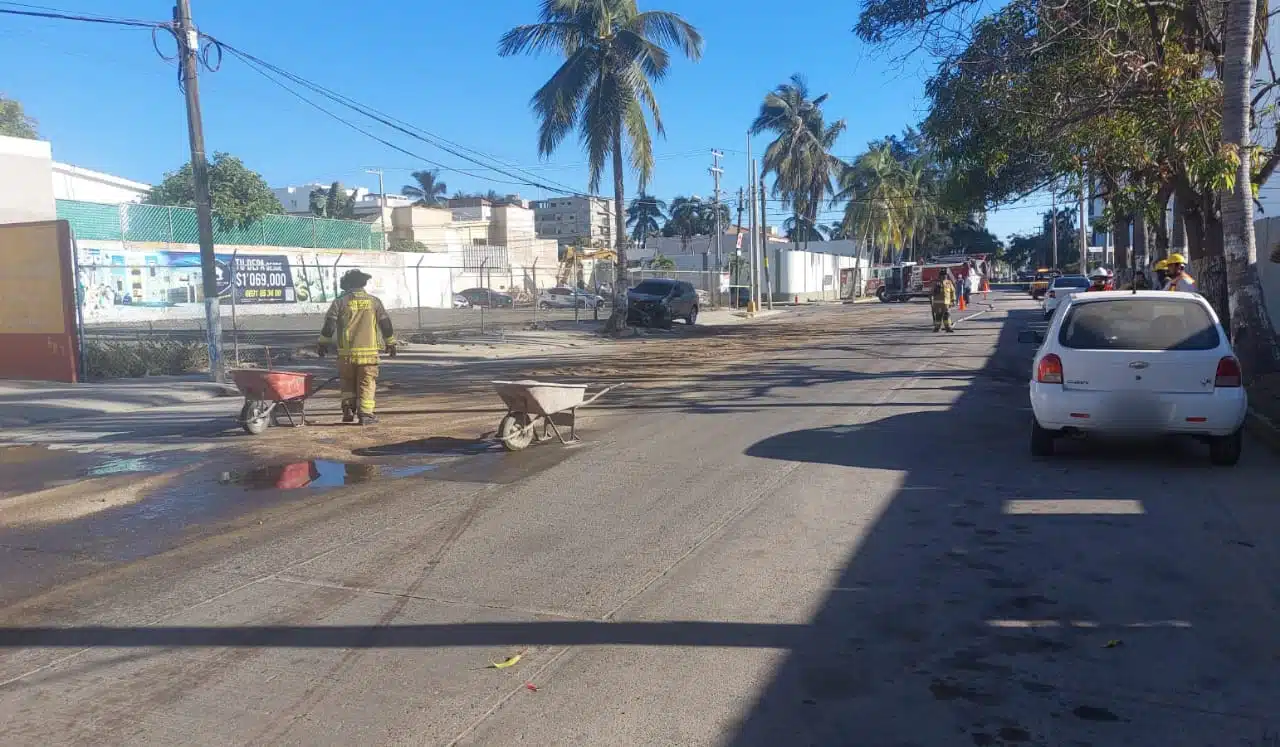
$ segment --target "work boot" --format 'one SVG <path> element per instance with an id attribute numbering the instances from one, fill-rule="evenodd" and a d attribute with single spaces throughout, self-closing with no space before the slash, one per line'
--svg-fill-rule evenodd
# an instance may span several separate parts
<path id="1" fill-rule="evenodd" d="M 359 422 L 361 426 L 374 425 L 378 423 L 379 419 L 372 413 L 365 413 L 361 412 L 359 415 Z"/>
<path id="2" fill-rule="evenodd" d="M 955 330 L 951 327 L 948 327 L 944 330 L 948 333 L 953 333 L 954 331 Z"/>
<path id="3" fill-rule="evenodd" d="M 346 403 L 342 403 L 342 423 L 352 423 L 356 422 L 356 413 L 354 407 Z"/>
<path id="4" fill-rule="evenodd" d="M 939 332 L 941 328 L 940 326 L 935 326 L 932 331 L 935 333 Z"/>

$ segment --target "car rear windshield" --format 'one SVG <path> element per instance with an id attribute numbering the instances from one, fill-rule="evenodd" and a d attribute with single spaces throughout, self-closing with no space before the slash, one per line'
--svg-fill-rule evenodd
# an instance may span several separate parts
<path id="1" fill-rule="evenodd" d="M 1135 297 L 1072 304 L 1060 330 L 1059 341 L 1066 348 L 1089 350 L 1164 350 L 1168 351 L 1211 350 L 1219 345 L 1220 337 L 1216 323 L 1209 314 L 1198 302 L 1190 300 L 1158 299 Z"/>
<path id="2" fill-rule="evenodd" d="M 644 280 L 634 288 L 634 292 L 641 294 L 662 296 L 667 294 L 672 290 L 673 282 L 668 280 Z"/>
<path id="3" fill-rule="evenodd" d="M 1086 288 L 1090 286 L 1089 280 L 1082 276 L 1068 276 L 1055 279 L 1052 284 L 1054 288 Z"/>

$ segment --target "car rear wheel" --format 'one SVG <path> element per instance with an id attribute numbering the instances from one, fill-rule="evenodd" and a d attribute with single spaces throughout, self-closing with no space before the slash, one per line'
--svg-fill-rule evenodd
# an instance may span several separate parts
<path id="1" fill-rule="evenodd" d="M 697 306 L 693 306 L 689 314 L 686 318 L 687 324 L 691 326 L 695 324 L 698 316 L 699 310 Z"/>
<path id="2" fill-rule="evenodd" d="M 1054 453 L 1057 434 L 1053 431 L 1043 428 L 1039 424 L 1033 416 L 1032 422 L 1031 437 L 1031 452 L 1034 457 L 1051 457 Z"/>
<path id="3" fill-rule="evenodd" d="M 1210 459 L 1211 463 L 1217 466 L 1234 466 L 1239 462 L 1242 452 L 1243 428 L 1227 436 L 1217 437 L 1211 437 L 1209 441 Z"/>

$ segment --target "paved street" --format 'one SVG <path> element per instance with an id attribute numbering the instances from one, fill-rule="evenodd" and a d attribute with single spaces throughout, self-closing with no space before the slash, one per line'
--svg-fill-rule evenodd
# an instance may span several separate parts
<path id="1" fill-rule="evenodd" d="M 1031 352 L 1015 335 L 1041 315 L 1024 294 L 1010 293 L 963 315 L 953 335 L 931 334 L 924 303 L 806 308 L 766 325 L 692 333 L 618 354 L 639 366 L 652 357 L 652 379 L 584 414 L 581 447 L 546 444 L 512 455 L 461 440 L 497 425 L 483 387 L 501 370 L 549 371 L 554 359 L 500 364 L 443 382 L 441 371 L 397 362 L 407 390 L 425 395 L 447 387 L 479 409 L 473 421 L 436 413 L 451 428 L 373 432 L 347 456 L 417 458 L 420 471 L 344 472 L 329 489 L 288 493 L 250 489 L 242 477 L 152 476 L 156 498 L 72 516 L 41 515 L 0 528 L 0 742 L 18 745 L 188 744 L 781 745 L 1274 745 L 1280 741 L 1280 507 L 1274 482 L 1280 460 L 1251 441 L 1237 469 L 1211 468 L 1203 446 L 1066 444 L 1051 461 L 1029 457 L 1026 378 Z M 235 438 L 208 432 L 215 402 L 130 434 L 124 425 L 95 432 L 94 440 L 164 459 Z M 333 428 L 299 435 L 337 460 Z M 655 350 L 707 355 L 684 366 Z M 285 436 L 272 430 L 262 448 L 283 449 Z M 459 439 L 450 451 L 431 438 L 446 433 Z M 624 374 L 600 363 L 596 381 Z"/>

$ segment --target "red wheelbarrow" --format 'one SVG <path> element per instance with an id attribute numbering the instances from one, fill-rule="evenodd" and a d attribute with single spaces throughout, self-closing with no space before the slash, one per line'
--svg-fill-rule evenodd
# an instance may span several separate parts
<path id="1" fill-rule="evenodd" d="M 238 420 L 246 432 L 254 435 L 261 434 L 270 425 L 299 427 L 305 425 L 305 401 L 338 378 L 333 376 L 312 389 L 314 375 L 307 373 L 277 370 L 249 369 L 232 369 L 229 374 L 245 399 Z"/>

